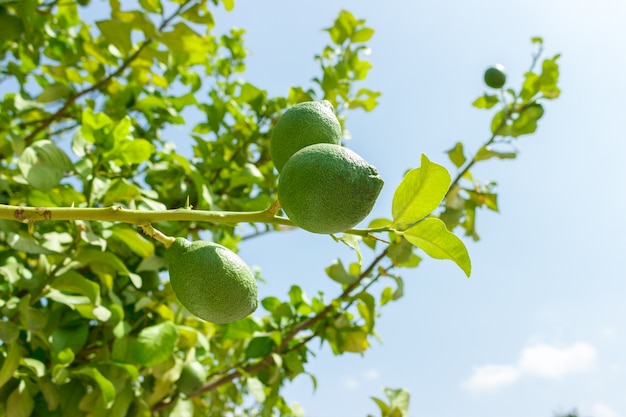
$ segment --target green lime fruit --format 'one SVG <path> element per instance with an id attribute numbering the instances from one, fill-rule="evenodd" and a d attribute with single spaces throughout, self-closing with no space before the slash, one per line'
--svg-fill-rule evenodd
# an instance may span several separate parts
<path id="1" fill-rule="evenodd" d="M 202 388 L 206 380 L 207 374 L 206 370 L 202 364 L 196 361 L 195 361 L 184 364 L 177 385 L 179 391 L 185 394 L 190 394 Z"/>
<path id="2" fill-rule="evenodd" d="M 211 242 L 199 241 L 191 242 L 183 238 L 176 238 L 165 254 L 168 262 L 171 287 L 182 305 L 193 314 L 204 320 L 216 323 L 227 323 L 244 318 L 256 310 L 258 303 L 258 290 L 256 281 L 253 273 L 247 265 L 236 253 L 221 245 Z"/>
<path id="3" fill-rule="evenodd" d="M 278 198 L 285 213 L 300 228 L 314 233 L 327 234 L 340 232 L 352 228 L 369 214 L 383 186 L 383 182 L 377 170 L 356 153 L 340 145 L 321 143 L 308 146 L 295 153 L 286 163 L 279 177 Z"/>
<path id="4" fill-rule="evenodd" d="M 299 150 L 307 146 L 319 143 L 341 144 L 342 134 L 341 127 L 332 105 L 328 100 L 299 103 L 285 111 L 276 124 L 272 132 L 270 140 L 270 153 L 276 169 L 280 172 L 289 158 Z"/>
<path id="5" fill-rule="evenodd" d="M 491 67 L 486 70 L 484 74 L 484 80 L 487 86 L 492 87 L 490 88 L 498 89 L 503 87 L 506 81 L 506 76 L 505 69 L 502 65 L 498 64 Z"/>

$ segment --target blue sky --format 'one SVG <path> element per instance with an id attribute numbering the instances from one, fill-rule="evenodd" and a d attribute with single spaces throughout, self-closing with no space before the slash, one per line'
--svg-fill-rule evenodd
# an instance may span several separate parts
<path id="1" fill-rule="evenodd" d="M 217 14 L 217 31 L 233 26 L 246 28 L 249 56 L 245 78 L 277 95 L 318 75 L 313 57 L 328 41 L 321 28 L 330 26 L 340 8 L 348 9 L 375 29 L 370 58 L 374 66 L 366 85 L 383 92 L 379 106 L 373 113 L 353 112 L 346 125 L 354 137 L 347 145 L 377 167 L 387 184 L 370 218 L 389 215 L 392 194 L 406 169 L 418 166 L 420 153 L 450 168 L 444 151 L 460 140 L 472 151 L 487 139 L 491 113 L 475 110 L 469 104 L 484 91 L 482 71 L 497 62 L 506 66 L 511 85 L 517 86 L 530 62 L 532 36 L 544 37 L 547 57 L 560 52 L 562 98 L 549 103 L 536 135 L 520 138 L 518 160 L 486 162 L 474 171 L 481 179 L 498 181 L 500 213 L 479 213 L 480 243 L 467 242 L 474 268 L 469 280 L 450 262 L 427 260 L 417 269 L 405 273 L 405 297 L 385 307 L 377 327 L 383 340 L 364 354 L 335 357 L 324 347 L 308 367 L 319 383 L 316 393 L 307 377 L 298 378 L 285 392 L 289 400 L 299 402 L 311 417 L 378 415 L 370 396 L 383 397 L 381 386 L 410 389 L 412 417 L 509 417 L 548 416 L 576 407 L 586 417 L 626 417 L 626 314 L 625 251 L 626 219 L 624 114 L 626 110 L 626 1 L 528 0 L 524 2 L 481 0 L 428 2 L 400 0 L 384 2 L 319 0 L 315 2 L 267 1 L 238 1 L 234 12 Z M 283 295 L 294 281 L 310 295 L 322 291 L 332 297 L 338 290 L 322 271 L 334 258 L 353 259 L 349 251 L 328 238 L 297 231 L 249 240 L 240 253 L 249 263 L 260 267 L 267 282 L 261 293 Z"/>

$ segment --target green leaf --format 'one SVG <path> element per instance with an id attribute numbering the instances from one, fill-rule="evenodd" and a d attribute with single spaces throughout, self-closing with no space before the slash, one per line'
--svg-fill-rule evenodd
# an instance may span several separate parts
<path id="1" fill-rule="evenodd" d="M 267 356 L 272 350 L 275 345 L 274 340 L 269 337 L 265 336 L 252 338 L 245 349 L 246 359 L 256 358 L 263 357 Z"/>
<path id="2" fill-rule="evenodd" d="M 499 211 L 498 207 L 497 198 L 498 195 L 495 193 L 481 192 L 473 191 L 475 190 L 464 189 L 468 195 L 470 199 L 477 207 L 481 207 L 485 206 L 490 209 L 497 212 Z"/>
<path id="3" fill-rule="evenodd" d="M 354 250 L 356 253 L 359 266 L 362 262 L 362 254 L 360 248 L 359 242 L 361 241 L 360 237 L 355 235 L 349 234 L 344 234 L 338 239 L 343 243 Z"/>
<path id="4" fill-rule="evenodd" d="M 118 20 L 104 20 L 104 21 L 95 22 L 102 34 L 106 42 L 107 42 L 113 45 L 123 54 L 128 53 L 132 47 L 131 40 L 131 35 L 132 25 Z"/>
<path id="5" fill-rule="evenodd" d="M 391 410 L 396 409 L 400 411 L 399 417 L 403 417 L 408 416 L 410 395 L 407 389 L 398 389 L 382 388 L 389 401 L 390 406 Z"/>
<path id="6" fill-rule="evenodd" d="M 345 285 L 349 285 L 353 283 L 358 280 L 358 276 L 353 275 L 348 272 L 345 268 L 340 260 L 336 258 L 330 266 L 325 269 L 326 274 L 332 279 L 337 282 Z"/>
<path id="7" fill-rule="evenodd" d="M 5 345 L 14 343 L 17 339 L 19 337 L 20 331 L 19 327 L 15 323 L 8 321 L 0 321 L 0 339 Z"/>
<path id="8" fill-rule="evenodd" d="M 539 104 L 535 103 L 525 107 L 517 116 L 517 117 L 509 127 L 507 133 L 514 138 L 522 135 L 534 133 L 538 126 L 537 122 L 544 114 L 543 106 Z"/>
<path id="9" fill-rule="evenodd" d="M 259 404 L 263 404 L 265 402 L 266 398 L 264 387 L 263 383 L 257 378 L 253 377 L 247 377 L 246 380 L 246 384 L 250 392 L 254 397 Z"/>
<path id="10" fill-rule="evenodd" d="M 115 388 L 112 382 L 105 378 L 99 370 L 92 366 L 88 366 L 73 372 L 77 375 L 83 375 L 88 377 L 94 381 L 100 389 L 106 410 L 107 409 L 111 408 L 115 400 Z"/>
<path id="11" fill-rule="evenodd" d="M 143 328 L 139 333 L 132 347 L 132 354 L 137 363 L 146 366 L 152 366 L 163 362 L 169 358 L 175 349 L 178 336 L 177 327 L 171 322 L 163 322 L 156 325 Z"/>
<path id="12" fill-rule="evenodd" d="M 28 237 L 12 233 L 8 233 L 6 240 L 7 244 L 12 248 L 16 250 L 21 251 L 32 254 L 51 254 L 56 253 L 48 249 L 39 244 L 36 240 Z"/>
<path id="13" fill-rule="evenodd" d="M 499 103 L 499 99 L 498 95 L 491 95 L 485 94 L 482 96 L 477 98 L 472 104 L 472 106 L 473 106 L 480 109 L 489 109 Z"/>
<path id="14" fill-rule="evenodd" d="M 449 173 L 443 166 L 433 163 L 424 155 L 422 155 L 420 167 L 408 171 L 394 193 L 392 204 L 393 225 L 409 225 L 420 220 L 437 208 L 437 207 L 443 199 L 450 185 L 451 181 Z"/>
<path id="15" fill-rule="evenodd" d="M 59 328 L 53 331 L 49 338 L 52 346 L 53 352 L 57 353 L 69 348 L 70 349 L 75 352 L 80 351 L 87 341 L 89 333 L 89 325 L 85 322 L 81 322 L 81 324 Z"/>
<path id="16" fill-rule="evenodd" d="M 373 35 L 375 31 L 371 28 L 363 28 L 354 32 L 351 36 L 351 41 L 356 43 L 359 42 L 367 42 Z"/>
<path id="17" fill-rule="evenodd" d="M 63 150 L 58 147 L 52 142 L 48 140 L 41 140 L 34 143 L 26 149 L 19 157 L 18 164 L 20 171 L 31 186 L 44 191 L 48 191 L 58 184 L 66 172 L 72 169 L 73 165 Z"/>
<path id="18" fill-rule="evenodd" d="M 359 328 L 355 328 L 340 332 L 338 336 L 338 346 L 341 352 L 345 352 L 360 353 L 364 352 L 369 346 L 369 342 L 367 338 L 367 333 L 363 330 Z"/>
<path id="19" fill-rule="evenodd" d="M 21 19 L 15 16 L 7 14 L 2 14 L 4 15 L 0 15 L 0 41 L 10 41 L 18 39 L 23 32 L 24 29 L 23 24 Z"/>
<path id="20" fill-rule="evenodd" d="M 142 258 L 151 258 L 154 254 L 154 244 L 138 233 L 138 231 L 133 228 L 126 225 L 117 225 L 112 228 L 112 237 L 125 245 L 134 253 Z"/>
<path id="21" fill-rule="evenodd" d="M 477 151 L 475 158 L 476 161 L 481 161 L 493 158 L 504 159 L 514 159 L 517 157 L 517 153 L 513 151 L 511 152 L 506 152 L 498 151 L 494 150 L 492 146 L 483 146 Z"/>
<path id="22" fill-rule="evenodd" d="M 14 389 L 8 397 L 6 405 L 6 417 L 30 417 L 35 405 L 33 397 L 28 391 L 25 381 L 21 380 L 17 388 Z"/>
<path id="23" fill-rule="evenodd" d="M 74 270 L 68 270 L 68 271 L 57 277 L 52 281 L 51 286 L 53 288 L 61 291 L 65 291 L 86 296 L 91 303 L 98 303 L 100 300 L 100 288 L 98 284 L 86 278 L 76 271 Z"/>
<path id="24" fill-rule="evenodd" d="M 447 151 L 449 158 L 457 168 L 459 168 L 464 165 L 467 160 L 466 156 L 464 154 L 463 144 L 461 142 L 457 142 L 454 147 Z"/>
<path id="25" fill-rule="evenodd" d="M 37 98 L 38 102 L 46 103 L 53 102 L 57 100 L 66 98 L 71 94 L 71 90 L 66 84 L 54 83 L 56 84 L 51 84 L 45 87 L 41 94 Z"/>
<path id="26" fill-rule="evenodd" d="M 5 345 L 7 350 L 7 354 L 4 360 L 0 369 L 0 388 L 2 388 L 13 376 L 19 365 L 21 357 L 21 351 L 19 343 L 14 343 L 9 345 Z"/>
<path id="27" fill-rule="evenodd" d="M 139 0 L 139 3 L 143 9 L 149 12 L 154 13 L 162 13 L 162 6 L 160 0 Z"/>
<path id="28" fill-rule="evenodd" d="M 144 139 L 135 139 L 133 140 L 126 140 L 121 143 L 117 152 L 121 155 L 127 164 L 139 164 L 148 160 L 155 152 L 155 145 Z"/>
<path id="29" fill-rule="evenodd" d="M 409 242 L 421 249 L 430 256 L 436 259 L 446 259 L 451 260 L 457 264 L 465 273 L 469 278 L 471 271 L 471 264 L 468 252 L 463 242 L 454 234 L 447 230 L 444 223 L 439 219 L 432 217 L 422 220 L 402 234 Z"/>

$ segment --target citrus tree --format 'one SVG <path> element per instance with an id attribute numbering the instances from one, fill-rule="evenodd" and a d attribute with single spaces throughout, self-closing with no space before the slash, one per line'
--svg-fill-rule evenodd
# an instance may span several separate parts
<path id="1" fill-rule="evenodd" d="M 418 267 L 423 256 L 454 261 L 469 277 L 472 267 L 464 243 L 454 232 L 478 239 L 475 224 L 478 209 L 498 210 L 495 184 L 471 176 L 472 168 L 483 160 L 516 158 L 515 138 L 535 132 L 545 101 L 559 97 L 557 56 L 542 59 L 542 39 L 531 39 L 536 50 L 521 87 L 508 88 L 502 66 L 485 75 L 490 93 L 481 95 L 472 105 L 495 112 L 488 137 L 477 151 L 469 154 L 459 141 L 447 152 L 455 173 L 422 154 L 419 166 L 409 168 L 389 203 L 389 218 L 366 219 L 382 185 L 377 170 L 341 143 L 341 131 L 351 110 L 373 111 L 380 93 L 367 88 L 365 81 L 371 66 L 363 54 L 375 31 L 349 12 L 342 10 L 328 29 L 329 42 L 315 58 L 320 73 L 276 97 L 243 79 L 246 59 L 243 29 L 215 34 L 212 7 L 234 8 L 233 0 L 140 0 L 132 6 L 113 0 L 106 7 L 86 0 L 0 1 L 0 382 L 0 416 L 296 416 L 304 411 L 282 398 L 281 387 L 303 374 L 315 380 L 311 342 L 327 346 L 336 355 L 365 352 L 375 332 L 376 320 L 385 305 L 403 296 L 402 269 Z M 327 269 L 315 273 L 337 282 L 335 296 L 307 296 L 297 284 L 284 294 L 257 299 L 259 273 L 252 271 L 236 253 L 244 237 L 279 232 L 296 227 L 324 235 L 353 249 L 354 259 L 329 261 Z M 406 416 L 409 397 L 404 389 L 385 389 L 386 399 L 374 398 L 382 416 Z M 187 135 L 172 141 L 173 126 Z M 302 106 L 318 110 L 297 115 Z M 316 136 L 326 125 L 329 133 Z"/>

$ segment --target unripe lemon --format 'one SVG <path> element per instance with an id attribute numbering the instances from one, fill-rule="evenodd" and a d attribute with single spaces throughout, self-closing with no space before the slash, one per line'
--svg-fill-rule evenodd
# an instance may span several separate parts
<path id="1" fill-rule="evenodd" d="M 341 144 L 342 134 L 341 126 L 334 112 L 332 105 L 328 100 L 322 101 L 310 101 L 297 104 L 285 111 L 274 127 L 270 140 L 270 151 L 275 168 L 280 172 L 289 158 L 299 150 L 307 146 L 319 143 Z"/>
<path id="2" fill-rule="evenodd" d="M 484 74 L 484 80 L 487 86 L 492 87 L 490 88 L 498 89 L 503 87 L 506 81 L 506 76 L 505 69 L 502 65 L 498 64 L 494 66 L 487 69 Z"/>
<path id="3" fill-rule="evenodd" d="M 207 374 L 206 370 L 202 364 L 196 361 L 195 361 L 184 364 L 177 385 L 179 391 L 186 394 L 190 394 L 202 388 L 206 380 Z"/>
<path id="4" fill-rule="evenodd" d="M 165 254 L 169 265 L 170 283 L 175 294 L 183 306 L 193 314 L 204 320 L 216 323 L 226 323 L 242 319 L 256 310 L 258 303 L 257 295 L 258 291 L 256 280 L 252 272 L 245 262 L 235 253 L 226 247 L 212 242 L 198 241 L 191 242 L 183 238 L 176 238 Z"/>
<path id="5" fill-rule="evenodd" d="M 304 148 L 294 154 L 286 163 L 279 177 L 278 198 L 287 216 L 300 228 L 315 233 L 328 234 L 344 231 L 356 225 L 369 214 L 383 186 L 383 182 L 377 170 L 356 153 L 347 148 L 332 144 L 315 144 Z"/>

